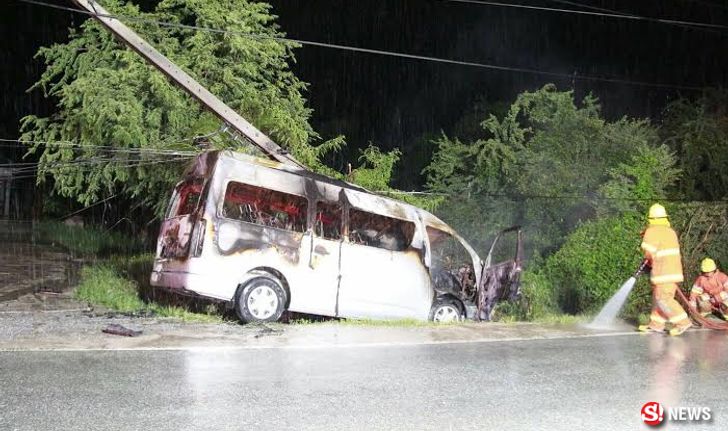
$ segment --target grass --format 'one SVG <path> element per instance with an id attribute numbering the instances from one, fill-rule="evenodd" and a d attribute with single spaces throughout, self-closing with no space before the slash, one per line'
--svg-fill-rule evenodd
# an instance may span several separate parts
<path id="1" fill-rule="evenodd" d="M 144 302 L 138 297 L 136 285 L 131 281 L 121 278 L 114 269 L 109 266 L 103 265 L 96 266 L 86 266 L 81 271 L 80 277 L 81 281 L 73 295 L 78 299 L 86 301 L 94 305 L 99 305 L 114 311 L 125 312 L 133 312 L 140 311 L 145 308 Z"/>
<path id="2" fill-rule="evenodd" d="M 102 306 L 112 311 L 127 313 L 152 313 L 158 316 L 172 318 L 187 322 L 210 323 L 222 323 L 222 316 L 214 314 L 194 313 L 178 306 L 167 306 L 152 302 L 144 302 L 139 295 L 139 290 L 136 282 L 125 278 L 120 275 L 118 270 L 108 263 L 84 267 L 81 272 L 80 283 L 73 294 L 77 299 L 85 301 L 97 306 Z"/>
<path id="3" fill-rule="evenodd" d="M 579 315 L 561 314 L 548 314 L 533 320 L 534 323 L 550 324 L 569 325 L 585 323 L 591 320 L 593 316 L 580 314 Z"/>
<path id="4" fill-rule="evenodd" d="M 111 232 L 88 226 L 83 227 L 77 226 L 70 226 L 58 221 L 43 221 L 35 224 L 33 230 L 34 240 L 40 243 L 59 246 L 78 256 L 91 257 L 108 256 L 114 254 L 132 254 L 141 251 L 143 247 L 142 241 L 137 238 L 132 238 L 117 232 Z"/>

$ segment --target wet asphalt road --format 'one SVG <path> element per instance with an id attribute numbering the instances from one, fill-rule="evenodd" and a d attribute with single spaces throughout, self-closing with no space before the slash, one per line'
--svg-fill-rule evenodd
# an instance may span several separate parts
<path id="1" fill-rule="evenodd" d="M 715 419 L 710 423 L 673 424 L 666 429 L 728 429 L 728 334 L 692 330 L 680 338 L 645 335 L 441 345 L 272 349 L 242 349 L 219 351 L 100 351 L 0 352 L 0 430 L 186 430 L 190 429 L 231 430 L 315 429 L 344 430 L 399 429 L 405 430 L 448 429 L 580 429 L 607 430 L 648 429 L 640 420 L 640 407 L 647 401 L 659 401 L 668 406 L 711 406 Z"/>

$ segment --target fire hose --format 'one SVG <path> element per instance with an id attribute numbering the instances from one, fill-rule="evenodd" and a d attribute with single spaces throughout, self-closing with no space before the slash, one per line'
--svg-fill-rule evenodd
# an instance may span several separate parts
<path id="1" fill-rule="evenodd" d="M 718 330 L 724 330 L 728 331 L 728 322 L 724 321 L 719 322 L 702 316 L 700 312 L 692 306 L 690 302 L 685 295 L 682 289 L 678 288 L 676 292 L 678 300 L 687 311 L 690 317 L 701 326 L 709 329 Z M 648 261 L 644 260 L 633 276 L 636 278 L 650 271 L 650 267 Z M 713 307 L 714 310 L 721 311 L 714 306 Z"/>

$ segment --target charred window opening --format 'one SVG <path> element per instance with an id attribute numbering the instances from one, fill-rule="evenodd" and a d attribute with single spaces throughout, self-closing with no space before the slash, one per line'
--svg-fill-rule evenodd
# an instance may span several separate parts
<path id="1" fill-rule="evenodd" d="M 303 197 L 236 182 L 230 182 L 227 187 L 221 215 L 227 218 L 255 224 L 298 232 L 306 231 L 307 200 Z"/>
<path id="2" fill-rule="evenodd" d="M 459 241 L 448 233 L 428 226 L 426 230 L 429 238 L 432 259 L 431 270 L 436 287 L 441 290 L 460 294 L 463 298 L 474 298 L 475 292 L 475 276 L 472 265 L 472 259 L 469 253 Z"/>
<path id="3" fill-rule="evenodd" d="M 341 240 L 342 210 L 338 204 L 334 204 L 322 202 L 317 202 L 316 213 L 314 224 L 314 228 L 316 235 L 322 238 L 332 240 Z"/>
<path id="4" fill-rule="evenodd" d="M 203 185 L 203 180 L 199 180 L 187 181 L 179 185 L 175 191 L 174 195 L 167 213 L 166 219 L 192 214 L 197 208 L 201 197 Z"/>
<path id="5" fill-rule="evenodd" d="M 415 231 L 415 227 L 414 223 L 370 213 L 354 209 L 351 209 L 349 213 L 349 240 L 351 243 L 364 245 L 395 251 L 402 251 L 407 249 L 411 243 Z"/>

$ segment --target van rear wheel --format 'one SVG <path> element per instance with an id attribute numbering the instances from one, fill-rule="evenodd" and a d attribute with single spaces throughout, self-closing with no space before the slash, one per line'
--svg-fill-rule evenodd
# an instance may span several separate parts
<path id="1" fill-rule="evenodd" d="M 239 290 L 236 302 L 236 312 L 239 318 L 245 323 L 262 322 L 274 322 L 279 320 L 285 310 L 286 298 L 286 294 L 284 289 L 278 281 L 267 277 L 257 277 L 248 281 L 243 288 Z"/>
<path id="2" fill-rule="evenodd" d="M 442 298 L 436 300 L 433 304 L 429 317 L 431 321 L 441 323 L 460 321 L 464 319 L 464 315 L 462 308 L 457 300 L 446 298 Z"/>

